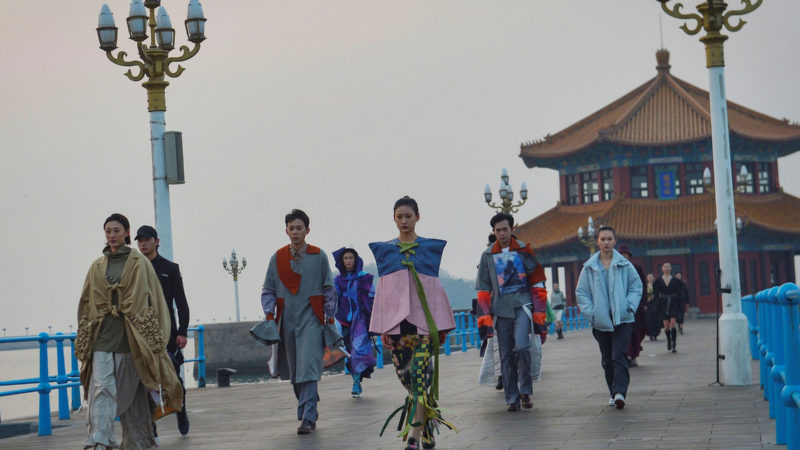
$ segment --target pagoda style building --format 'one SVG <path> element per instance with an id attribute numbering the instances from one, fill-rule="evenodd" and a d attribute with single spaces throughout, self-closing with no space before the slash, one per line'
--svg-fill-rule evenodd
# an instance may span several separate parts
<path id="1" fill-rule="evenodd" d="M 704 313 L 715 312 L 719 296 L 716 271 L 719 267 L 713 188 L 703 176 L 707 169 L 713 178 L 710 117 L 708 92 L 671 75 L 668 50 L 657 51 L 657 75 L 614 102 L 563 130 L 538 141 L 522 143 L 520 155 L 527 167 L 542 167 L 559 170 L 560 198 L 555 207 L 518 227 L 515 232 L 520 239 L 532 243 L 540 263 L 552 269 L 554 281 L 558 281 L 558 268 L 564 268 L 565 279 L 561 284 L 570 304 L 574 304 L 574 290 L 583 263 L 589 256 L 589 249 L 578 237 L 579 226 L 586 230 L 589 217 L 593 218 L 595 231 L 602 225 L 612 226 L 617 232 L 617 242 L 630 244 L 634 263 L 658 277 L 662 263 L 671 262 L 673 274 L 680 272 L 688 283 L 690 303 Z M 778 158 L 800 151 L 800 125 L 770 117 L 728 101 L 728 114 L 732 156 L 737 220 L 741 286 L 743 295 L 774 285 L 795 280 L 794 255 L 800 253 L 800 199 L 783 192 L 778 177 Z"/>

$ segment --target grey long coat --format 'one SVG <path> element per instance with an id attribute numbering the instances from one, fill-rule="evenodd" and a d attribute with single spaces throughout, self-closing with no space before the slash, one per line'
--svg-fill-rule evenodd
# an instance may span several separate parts
<path id="1" fill-rule="evenodd" d="M 279 328 L 281 339 L 278 350 L 277 368 L 282 379 L 290 379 L 293 384 L 321 380 L 324 349 L 322 330 L 323 326 L 309 299 L 314 296 L 324 296 L 325 291 L 333 292 L 333 312 L 335 312 L 335 293 L 328 258 L 323 250 L 318 253 L 306 253 L 300 261 L 291 260 L 291 270 L 300 276 L 299 288 L 295 294 L 286 286 L 279 275 L 277 253 L 271 257 L 264 284 L 264 289 L 274 292 L 279 304 L 283 303 L 282 315 L 279 319 Z M 331 317 L 329 299 L 325 296 L 325 314 Z"/>

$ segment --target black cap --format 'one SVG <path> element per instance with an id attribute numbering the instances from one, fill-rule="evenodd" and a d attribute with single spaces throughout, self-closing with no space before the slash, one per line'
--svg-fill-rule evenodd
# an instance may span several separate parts
<path id="1" fill-rule="evenodd" d="M 137 231 L 136 235 L 135 240 L 139 240 L 141 238 L 153 238 L 158 239 L 158 235 L 156 230 L 152 227 L 148 225 L 142 225 Z"/>

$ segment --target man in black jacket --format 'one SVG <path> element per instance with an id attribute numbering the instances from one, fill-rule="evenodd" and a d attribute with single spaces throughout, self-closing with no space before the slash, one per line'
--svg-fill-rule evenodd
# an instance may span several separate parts
<path id="1" fill-rule="evenodd" d="M 167 350 L 171 357 L 176 370 L 180 377 L 180 367 L 183 363 L 184 359 L 181 349 L 187 345 L 187 330 L 189 323 L 189 309 L 178 264 L 170 261 L 158 254 L 159 241 L 157 232 L 152 226 L 144 225 L 138 229 L 135 239 L 141 252 L 150 260 L 159 279 L 170 314 L 171 324 L 170 340 L 167 344 Z M 181 434 L 186 435 L 189 430 L 189 423 L 185 403 L 185 388 L 184 390 L 184 408 L 177 413 L 178 428 Z M 173 302 L 178 311 L 179 324 L 177 327 Z"/>

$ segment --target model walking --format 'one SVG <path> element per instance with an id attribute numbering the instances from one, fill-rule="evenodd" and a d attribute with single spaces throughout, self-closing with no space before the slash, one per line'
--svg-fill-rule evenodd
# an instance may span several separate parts
<path id="1" fill-rule="evenodd" d="M 423 448 L 435 447 L 434 433 L 441 424 L 453 429 L 452 425 L 443 419 L 438 403 L 438 358 L 439 344 L 456 325 L 447 295 L 438 277 L 439 267 L 446 241 L 419 237 L 415 231 L 415 225 L 420 218 L 418 206 L 415 200 L 407 196 L 398 200 L 394 206 L 394 220 L 399 232 L 398 237 L 387 242 L 374 242 L 369 244 L 377 264 L 379 277 L 370 327 L 371 332 L 380 333 L 383 345 L 390 349 L 398 377 L 408 393 L 405 403 L 390 415 L 381 431 L 381 436 L 392 417 L 400 411 L 401 419 L 398 425 L 399 437 L 408 442 L 406 449 L 417 450 L 421 440 Z"/>
<path id="2" fill-rule="evenodd" d="M 662 265 L 662 276 L 657 279 L 654 284 L 654 294 L 658 302 L 658 307 L 659 317 L 663 322 L 663 324 L 667 338 L 667 351 L 676 352 L 676 343 L 677 335 L 676 320 L 683 306 L 683 285 L 681 281 L 671 275 L 671 264 L 667 262 Z"/>
<path id="3" fill-rule="evenodd" d="M 335 263 L 339 272 L 334 281 L 338 297 L 338 308 L 335 316 L 341 326 L 346 347 L 351 356 L 347 358 L 346 365 L 353 378 L 352 397 L 359 398 L 362 392 L 361 380 L 370 377 L 376 363 L 374 352 L 374 344 L 369 334 L 369 327 L 374 298 L 373 281 L 373 275 L 363 271 L 363 261 L 354 249 L 343 247 L 333 252 Z"/>
<path id="4" fill-rule="evenodd" d="M 87 426 L 89 435 L 84 448 L 117 448 L 121 445 L 114 439 L 114 419 L 119 416 L 122 429 L 122 448 L 131 449 L 149 448 L 155 445 L 148 392 L 152 392 L 157 408 L 182 409 L 183 390 L 166 350 L 166 345 L 170 338 L 170 319 L 158 277 L 148 259 L 130 246 L 130 223 L 124 215 L 116 213 L 106 219 L 103 225 L 107 244 L 101 257 L 94 261 L 88 271 L 78 307 L 78 327 L 74 353 L 81 362 L 80 377 L 88 403 Z"/>
<path id="5" fill-rule="evenodd" d="M 609 405 L 620 409 L 624 408 L 630 379 L 629 374 L 629 362 L 625 354 L 629 347 L 634 315 L 642 296 L 642 283 L 639 275 L 630 261 L 615 250 L 616 236 L 613 227 L 603 226 L 599 228 L 597 241 L 600 251 L 596 253 L 585 263 L 580 275 L 576 292 L 577 302 L 584 317 L 592 324 L 593 334 L 598 343 L 601 354 L 601 361 L 610 395 Z"/>

